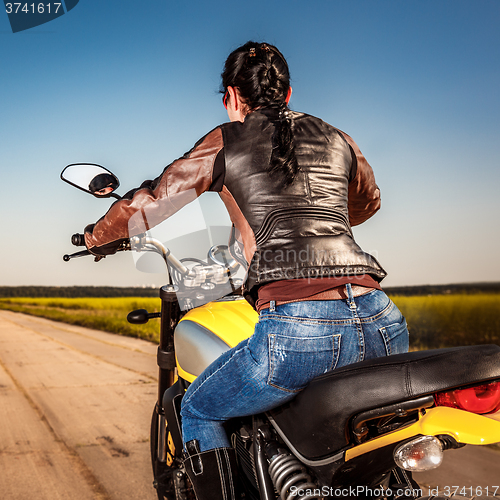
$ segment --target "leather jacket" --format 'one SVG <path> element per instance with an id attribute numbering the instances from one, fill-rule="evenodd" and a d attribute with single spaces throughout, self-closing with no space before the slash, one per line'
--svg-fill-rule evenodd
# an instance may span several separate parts
<path id="1" fill-rule="evenodd" d="M 364 222 L 380 208 L 380 194 L 371 168 L 355 143 L 348 135 L 317 118 L 303 113 L 292 112 L 295 151 L 300 170 L 293 183 L 284 189 L 280 175 L 270 175 L 267 170 L 272 150 L 272 138 L 276 116 L 275 110 L 258 110 L 248 114 L 244 122 L 226 123 L 209 132 L 185 155 L 168 166 L 158 178 L 146 182 L 114 203 L 106 215 L 93 226 L 86 229 L 85 239 L 89 250 L 98 255 L 113 253 L 122 241 L 161 222 L 205 191 L 218 191 L 235 227 L 230 248 L 249 269 L 244 289 L 254 303 L 258 287 L 273 280 L 369 274 L 379 282 L 387 275 L 374 257 L 362 251 L 353 238 L 351 226 Z"/>

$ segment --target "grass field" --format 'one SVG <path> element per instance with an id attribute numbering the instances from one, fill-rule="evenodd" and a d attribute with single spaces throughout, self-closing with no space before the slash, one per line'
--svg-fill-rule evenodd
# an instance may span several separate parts
<path id="1" fill-rule="evenodd" d="M 500 293 L 452 294 L 417 296 L 399 296 L 395 295 L 391 297 L 398 306 L 407 319 L 410 331 L 410 346 L 413 350 L 491 343 L 500 344 Z M 134 297 L 124 298 L 0 298 L 0 308 L 41 316 L 59 321 L 145 339 L 155 342 L 159 340 L 159 319 L 153 319 L 144 325 L 131 325 L 126 320 L 127 313 L 134 309 L 144 308 L 151 312 L 160 311 L 160 300 L 156 298 Z"/>
<path id="2" fill-rule="evenodd" d="M 146 309 L 150 312 L 159 312 L 161 308 L 161 302 L 159 298 L 132 297 L 114 298 L 0 298 L 0 309 L 4 309 L 39 316 L 58 321 L 106 331 L 123 335 L 141 338 L 159 343 L 160 319 L 151 319 L 146 325 L 133 325 L 127 322 L 126 317 L 129 312 L 135 309 Z"/>
<path id="3" fill-rule="evenodd" d="M 410 332 L 410 348 L 419 350 L 423 349 L 481 344 L 500 344 L 500 293 L 478 293 L 476 294 L 456 294 L 421 296 L 395 296 L 391 297 L 406 317 Z"/>

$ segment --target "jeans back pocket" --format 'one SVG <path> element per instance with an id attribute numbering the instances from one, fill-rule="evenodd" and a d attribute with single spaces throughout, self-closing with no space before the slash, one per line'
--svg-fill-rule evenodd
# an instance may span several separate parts
<path id="1" fill-rule="evenodd" d="M 335 368 L 338 359 L 340 346 L 340 334 L 334 335 L 311 337 L 295 337 L 276 334 L 269 334 L 268 338 L 269 346 L 269 371 L 268 384 L 289 392 L 299 392 L 315 377 Z"/>

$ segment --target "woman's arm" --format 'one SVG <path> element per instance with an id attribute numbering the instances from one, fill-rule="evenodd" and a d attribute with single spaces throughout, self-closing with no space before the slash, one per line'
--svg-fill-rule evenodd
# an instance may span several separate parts
<path id="1" fill-rule="evenodd" d="M 85 240 L 88 250 L 98 255 L 113 254 L 123 240 L 152 228 L 175 213 L 184 206 L 195 199 L 212 186 L 214 164 L 223 147 L 222 134 L 220 128 L 216 128 L 204 137 L 186 154 L 166 167 L 162 174 L 153 181 L 146 181 L 137 189 L 128 193 L 124 198 L 114 203 L 106 214 L 94 225 L 88 226 L 85 231 Z"/>
<path id="2" fill-rule="evenodd" d="M 356 171 L 354 176 L 350 180 L 348 192 L 348 203 L 349 219 L 351 226 L 359 225 L 371 217 L 380 209 L 381 203 L 381 199 L 380 190 L 376 183 L 373 171 L 371 167 L 357 145 L 351 137 L 345 133 L 341 132 L 352 149 L 354 153 L 356 161 Z"/>

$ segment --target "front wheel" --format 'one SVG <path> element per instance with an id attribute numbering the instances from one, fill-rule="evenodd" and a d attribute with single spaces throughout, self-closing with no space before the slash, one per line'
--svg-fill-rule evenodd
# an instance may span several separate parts
<path id="1" fill-rule="evenodd" d="M 152 465 L 154 479 L 153 484 L 157 492 L 158 498 L 160 500 L 176 500 L 175 490 L 173 480 L 174 469 L 173 464 L 173 460 L 167 461 L 162 461 L 158 459 L 159 428 L 160 420 L 160 416 L 158 412 L 158 407 L 156 404 L 152 415 L 150 437 L 150 445 Z"/>
<path id="2" fill-rule="evenodd" d="M 150 438 L 151 459 L 154 479 L 153 483 L 159 500 L 196 500 L 187 477 L 185 473 L 180 459 L 180 455 L 176 452 L 169 429 L 168 423 L 159 412 L 158 405 L 155 405 L 152 416 Z M 163 455 L 160 460 L 158 451 L 161 439 L 163 441 L 162 446 L 164 450 Z M 159 429 L 161 425 L 164 429 Z"/>

